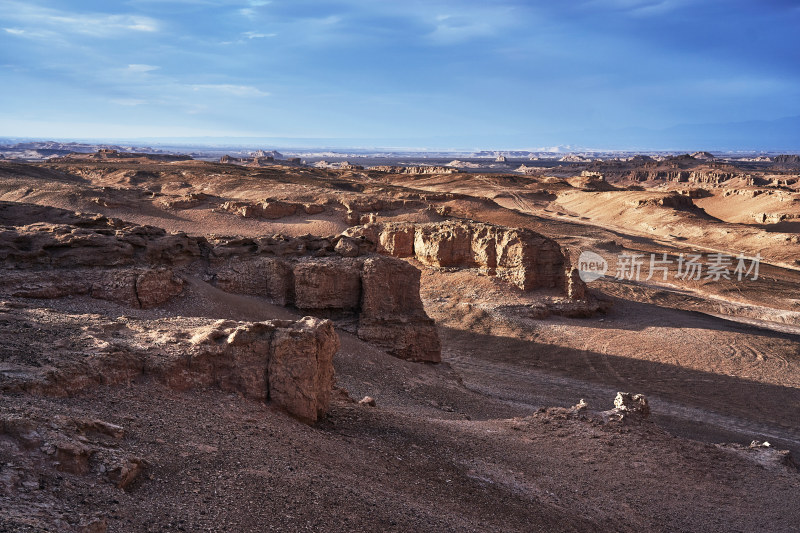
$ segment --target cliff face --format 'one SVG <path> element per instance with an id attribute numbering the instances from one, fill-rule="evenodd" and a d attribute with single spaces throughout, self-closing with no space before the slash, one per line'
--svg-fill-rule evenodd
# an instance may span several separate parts
<path id="1" fill-rule="evenodd" d="M 791 168 L 800 168 L 800 155 L 779 155 L 774 158 L 774 162 L 776 166 L 780 167 Z"/>
<path id="2" fill-rule="evenodd" d="M 379 253 L 401 258 L 414 257 L 423 264 L 435 267 L 476 268 L 485 274 L 498 277 L 526 291 L 541 288 L 555 288 L 573 297 L 584 294 L 584 290 L 578 286 L 576 281 L 570 282 L 571 267 L 568 259 L 557 242 L 529 230 L 469 222 L 445 222 L 424 224 L 402 223 L 370 224 L 350 229 L 345 234 L 376 244 Z"/>
<path id="3" fill-rule="evenodd" d="M 713 170 L 698 170 L 694 171 L 690 170 L 636 170 L 630 172 L 627 177 L 632 180 L 637 181 L 670 181 L 677 182 L 718 185 L 735 178 L 740 178 L 753 179 L 748 175 L 743 175 L 739 173 Z"/>

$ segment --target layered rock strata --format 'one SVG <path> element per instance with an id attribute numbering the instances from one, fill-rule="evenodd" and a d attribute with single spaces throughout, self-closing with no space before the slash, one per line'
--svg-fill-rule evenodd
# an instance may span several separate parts
<path id="1" fill-rule="evenodd" d="M 379 253 L 401 258 L 414 257 L 423 264 L 434 267 L 476 268 L 485 274 L 498 277 L 525 291 L 537 289 L 556 289 L 575 298 L 584 298 L 585 287 L 579 278 L 573 274 L 568 257 L 564 254 L 556 241 L 529 230 L 473 222 L 449 221 L 441 223 L 394 223 L 370 224 L 350 229 L 344 234 L 375 244 Z"/>

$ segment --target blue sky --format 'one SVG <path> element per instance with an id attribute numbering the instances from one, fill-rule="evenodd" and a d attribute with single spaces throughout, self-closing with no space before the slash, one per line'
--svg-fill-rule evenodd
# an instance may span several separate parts
<path id="1" fill-rule="evenodd" d="M 256 137 L 282 145 L 301 144 L 445 148 L 528 149 L 558 145 L 604 148 L 676 149 L 800 149 L 800 2 L 780 0 L 577 0 L 568 2 L 440 0 L 417 1 L 346 0 L 319 2 L 304 0 L 166 0 L 90 1 L 0 0 L 0 136 L 66 138 Z"/>

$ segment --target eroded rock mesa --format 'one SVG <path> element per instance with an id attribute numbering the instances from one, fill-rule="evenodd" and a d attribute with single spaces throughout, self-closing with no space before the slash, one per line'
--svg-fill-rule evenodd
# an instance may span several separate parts
<path id="1" fill-rule="evenodd" d="M 423 264 L 434 267 L 476 268 L 482 273 L 500 278 L 525 291 L 537 289 L 556 289 L 576 299 L 583 299 L 586 294 L 585 287 L 580 279 L 573 275 L 569 260 L 557 242 L 527 229 L 514 228 L 474 222 L 449 221 L 441 223 L 395 223 L 369 224 L 347 230 L 344 234 L 374 243 L 379 253 L 401 258 L 414 257 Z"/>

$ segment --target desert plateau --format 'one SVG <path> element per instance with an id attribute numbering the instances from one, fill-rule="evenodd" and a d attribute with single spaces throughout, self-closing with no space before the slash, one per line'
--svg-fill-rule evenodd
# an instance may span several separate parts
<path id="1" fill-rule="evenodd" d="M 797 531 L 800 518 L 800 265 L 800 169 L 797 162 L 709 161 L 703 154 L 526 165 L 524 171 L 463 171 L 444 165 L 327 168 L 284 159 L 222 158 L 222 162 L 105 150 L 0 162 L 0 325 L 0 531 L 136 531 Z M 707 270 L 713 253 L 730 259 L 719 279 L 686 276 L 677 258 L 699 253 Z M 580 255 L 589 251 L 609 260 L 607 275 L 584 282 Z M 645 258 L 640 278 L 623 269 L 626 255 Z M 662 259 L 662 270 L 645 280 L 651 256 Z M 735 271 L 740 255 L 749 272 Z"/>

